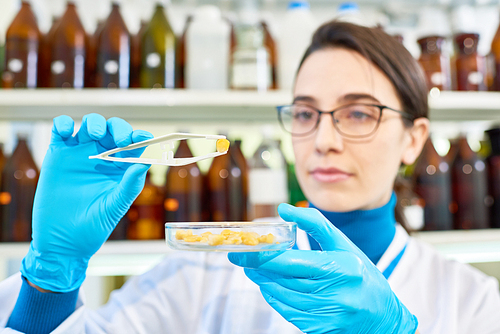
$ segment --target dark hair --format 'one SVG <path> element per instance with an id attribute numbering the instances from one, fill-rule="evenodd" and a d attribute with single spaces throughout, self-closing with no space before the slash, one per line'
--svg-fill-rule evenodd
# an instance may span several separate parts
<path id="1" fill-rule="evenodd" d="M 424 74 L 418 63 L 400 42 L 379 28 L 371 28 L 334 20 L 326 23 L 319 27 L 313 35 L 312 41 L 300 63 L 299 70 L 307 57 L 316 51 L 328 48 L 342 48 L 352 50 L 357 52 L 380 69 L 388 78 L 395 88 L 403 110 L 413 116 L 413 118 L 428 117 L 428 110 L 427 87 Z M 398 196 L 398 202 L 395 209 L 396 220 L 408 231 L 409 229 L 400 200 L 409 190 L 409 185 L 398 176 L 395 181 L 394 188 Z M 403 118 L 404 123 L 408 128 L 412 125 L 413 121 Z"/>
<path id="2" fill-rule="evenodd" d="M 300 63 L 299 70 L 307 57 L 316 51 L 327 48 L 343 48 L 355 51 L 379 68 L 388 78 L 394 86 L 404 111 L 412 115 L 415 119 L 421 117 L 428 117 L 427 87 L 424 75 L 418 63 L 400 42 L 393 37 L 387 34 L 380 28 L 371 28 L 334 20 L 324 24 L 317 29 L 313 36 L 312 41 Z M 411 126 L 411 121 L 405 124 Z"/>

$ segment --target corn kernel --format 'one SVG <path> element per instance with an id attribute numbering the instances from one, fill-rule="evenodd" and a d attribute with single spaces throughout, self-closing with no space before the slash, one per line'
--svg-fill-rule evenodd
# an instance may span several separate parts
<path id="1" fill-rule="evenodd" d="M 221 153 L 226 152 L 228 151 L 230 144 L 230 142 L 226 139 L 218 139 L 216 143 L 217 152 Z"/>
<path id="2" fill-rule="evenodd" d="M 229 235 L 232 233 L 234 233 L 234 232 L 228 229 L 226 229 L 222 231 L 221 234 L 222 235 L 224 236 Z"/>
<path id="3" fill-rule="evenodd" d="M 253 237 L 245 237 L 244 239 L 243 237 L 243 242 L 245 245 L 249 245 L 254 246 L 258 245 L 259 243 L 258 239 L 257 239 Z"/>
<path id="4" fill-rule="evenodd" d="M 179 230 L 177 231 L 175 236 L 177 240 L 182 240 L 187 236 L 193 235 L 191 230 Z"/>
<path id="5" fill-rule="evenodd" d="M 211 246 L 215 246 L 220 245 L 223 243 L 224 239 L 225 238 L 221 235 L 209 235 L 208 238 L 208 244 Z"/>
<path id="6" fill-rule="evenodd" d="M 184 241 L 189 242 L 197 242 L 201 241 L 202 237 L 194 235 L 192 235 L 184 237 Z"/>

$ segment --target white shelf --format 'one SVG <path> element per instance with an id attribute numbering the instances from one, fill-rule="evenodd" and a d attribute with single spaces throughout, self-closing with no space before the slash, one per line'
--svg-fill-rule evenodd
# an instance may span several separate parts
<path id="1" fill-rule="evenodd" d="M 0 90 L 0 120 L 50 120 L 56 116 L 64 114 L 77 118 L 92 112 L 100 113 L 106 117 L 118 116 L 129 120 L 152 121 L 171 121 L 224 122 L 276 122 L 277 117 L 275 106 L 290 103 L 293 99 L 290 91 L 273 91 L 262 93 L 251 91 L 225 91 L 146 89 L 113 90 L 99 89 L 69 90 L 59 89 L 37 89 L 35 90 Z M 462 121 L 477 120 L 500 121 L 500 92 L 448 92 L 444 91 L 429 97 L 430 113 L 431 121 Z"/>
<path id="2" fill-rule="evenodd" d="M 135 275 L 142 274 L 160 262 L 163 258 L 177 252 L 169 249 L 163 240 L 155 240 L 151 241 L 107 241 L 91 259 L 87 273 L 90 276 L 104 276 Z M 500 229 L 490 229 L 486 230 L 476 230 L 425 232 L 414 233 L 413 236 L 432 245 L 447 258 L 467 263 L 500 262 Z M 29 243 L 0 243 L 0 280 L 6 277 L 8 273 L 6 269 L 9 265 L 8 261 L 13 261 L 17 265 L 27 252 L 29 247 Z"/>
<path id="3" fill-rule="evenodd" d="M 469 263 L 500 262 L 500 229 L 487 229 L 483 230 L 462 230 L 446 231 L 424 232 L 413 233 L 412 236 L 432 245 L 443 255 L 448 258 L 456 260 L 460 262 Z"/>

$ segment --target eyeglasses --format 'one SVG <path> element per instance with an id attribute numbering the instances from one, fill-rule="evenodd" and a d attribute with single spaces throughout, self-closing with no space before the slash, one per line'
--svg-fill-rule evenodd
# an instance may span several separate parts
<path id="1" fill-rule="evenodd" d="M 332 111 L 325 112 L 306 105 L 298 104 L 279 106 L 277 108 L 279 121 L 283 129 L 295 136 L 305 136 L 310 134 L 318 128 L 322 114 L 329 114 L 332 116 L 333 124 L 336 129 L 342 136 L 350 138 L 361 138 L 368 137 L 374 133 L 378 128 L 382 117 L 383 110 L 387 109 L 401 114 L 403 118 L 407 119 L 413 123 L 415 117 L 403 111 L 396 110 L 386 106 L 371 104 L 365 104 L 357 103 L 343 106 Z"/>

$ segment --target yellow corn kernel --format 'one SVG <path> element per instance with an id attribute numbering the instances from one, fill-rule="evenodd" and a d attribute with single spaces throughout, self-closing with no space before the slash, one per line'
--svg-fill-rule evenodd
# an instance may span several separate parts
<path id="1" fill-rule="evenodd" d="M 189 242 L 197 242 L 201 241 L 202 237 L 195 235 L 192 235 L 184 237 L 184 241 Z"/>
<path id="2" fill-rule="evenodd" d="M 226 229 L 222 231 L 221 234 L 221 235 L 225 236 L 229 236 L 231 233 L 235 233 L 234 232 L 228 229 Z"/>
<path id="3" fill-rule="evenodd" d="M 242 238 L 245 245 L 249 245 L 254 246 L 258 245 L 259 243 L 258 239 L 253 237 L 244 237 L 246 238 Z"/>
<path id="4" fill-rule="evenodd" d="M 192 231 L 190 230 L 179 230 L 177 231 L 175 236 L 177 240 L 182 240 L 186 237 L 192 235 Z"/>
<path id="5" fill-rule="evenodd" d="M 209 235 L 213 235 L 212 234 L 210 231 L 206 231 L 208 232 L 205 232 L 201 234 L 199 234 L 203 237 L 209 238 L 208 237 Z"/>
<path id="6" fill-rule="evenodd" d="M 225 240 L 227 240 L 231 242 L 233 243 L 231 244 L 237 244 L 237 245 L 242 243 L 242 238 L 240 237 L 236 237 L 230 236 L 230 237 Z"/>
<path id="7" fill-rule="evenodd" d="M 220 245 L 223 243 L 224 239 L 225 238 L 221 235 L 209 235 L 208 238 L 208 244 L 211 246 L 215 246 Z"/>
<path id="8" fill-rule="evenodd" d="M 201 237 L 200 242 L 203 243 L 207 243 L 208 241 L 208 237 Z"/>
<path id="9" fill-rule="evenodd" d="M 230 144 L 230 142 L 226 139 L 218 139 L 216 143 L 217 152 L 221 153 L 226 152 L 228 151 Z"/>

